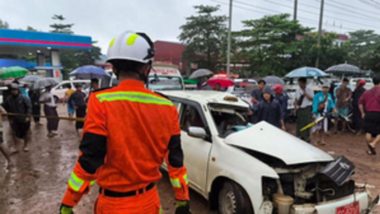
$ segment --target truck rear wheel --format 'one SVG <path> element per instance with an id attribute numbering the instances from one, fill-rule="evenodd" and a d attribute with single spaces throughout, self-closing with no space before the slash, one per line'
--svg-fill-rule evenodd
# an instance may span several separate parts
<path id="1" fill-rule="evenodd" d="M 221 214 L 253 214 L 253 210 L 248 196 L 244 189 L 234 182 L 228 181 L 224 183 L 222 188 L 219 193 L 218 198 L 218 212 Z"/>

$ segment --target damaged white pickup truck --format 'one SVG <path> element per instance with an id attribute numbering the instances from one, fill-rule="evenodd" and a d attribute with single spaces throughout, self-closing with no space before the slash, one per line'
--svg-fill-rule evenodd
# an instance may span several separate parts
<path id="1" fill-rule="evenodd" d="M 277 213 L 284 214 L 309 214 L 320 213 L 325 214 L 370 213 L 379 200 L 378 196 L 372 198 L 365 187 L 358 187 L 352 177 L 355 171 L 354 165 L 344 157 L 334 158 L 323 151 L 267 123 L 263 122 L 251 126 L 247 119 L 249 110 L 248 105 L 240 99 L 225 93 L 209 91 L 169 91 L 164 93 L 177 105 L 180 117 L 182 145 L 185 157 L 185 164 L 188 170 L 189 183 L 192 188 L 208 199 L 212 208 L 223 214 L 246 214 L 250 213 L 267 214 Z"/>

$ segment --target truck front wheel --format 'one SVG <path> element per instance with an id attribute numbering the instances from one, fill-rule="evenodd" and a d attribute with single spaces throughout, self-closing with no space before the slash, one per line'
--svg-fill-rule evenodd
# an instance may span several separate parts
<path id="1" fill-rule="evenodd" d="M 249 198 L 247 194 L 242 187 L 235 183 L 230 181 L 228 181 L 224 183 L 222 188 L 219 193 L 218 198 L 218 210 L 220 214 L 253 214 L 253 211 Z"/>

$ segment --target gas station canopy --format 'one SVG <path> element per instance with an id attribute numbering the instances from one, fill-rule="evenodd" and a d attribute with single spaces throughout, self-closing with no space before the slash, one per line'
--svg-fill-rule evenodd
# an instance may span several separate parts
<path id="1" fill-rule="evenodd" d="M 60 50 L 67 49 L 82 50 L 86 51 L 92 49 L 92 39 L 88 36 L 82 36 L 69 34 L 28 31 L 4 29 L 0 29 L 0 58 L 4 58 L 0 62 L 4 67 L 9 66 L 24 66 L 30 69 L 38 70 L 36 71 L 43 76 L 54 77 L 58 79 L 62 79 L 61 71 L 62 67 L 59 54 Z M 28 56 L 35 55 L 36 61 L 35 63 L 29 61 L 27 62 L 19 59 L 19 56 Z M 35 66 L 28 66 L 31 64 L 35 64 Z"/>
<path id="2" fill-rule="evenodd" d="M 39 51 L 43 53 L 55 49 L 90 49 L 92 45 L 92 41 L 91 37 L 87 36 L 83 36 L 67 34 L 55 33 L 38 32 L 30 31 L 14 30 L 4 29 L 0 29 L 0 54 L 17 54 L 21 52 L 34 52 Z"/>

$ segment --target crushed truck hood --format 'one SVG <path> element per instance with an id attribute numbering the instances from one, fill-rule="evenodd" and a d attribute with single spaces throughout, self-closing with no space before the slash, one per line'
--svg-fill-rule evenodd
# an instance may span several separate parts
<path id="1" fill-rule="evenodd" d="M 284 131 L 265 122 L 261 122 L 246 129 L 229 135 L 225 140 L 227 144 L 236 146 L 242 148 L 251 150 L 265 154 L 279 159 L 288 165 L 316 162 L 325 162 L 334 160 L 329 154 L 311 145 Z"/>

